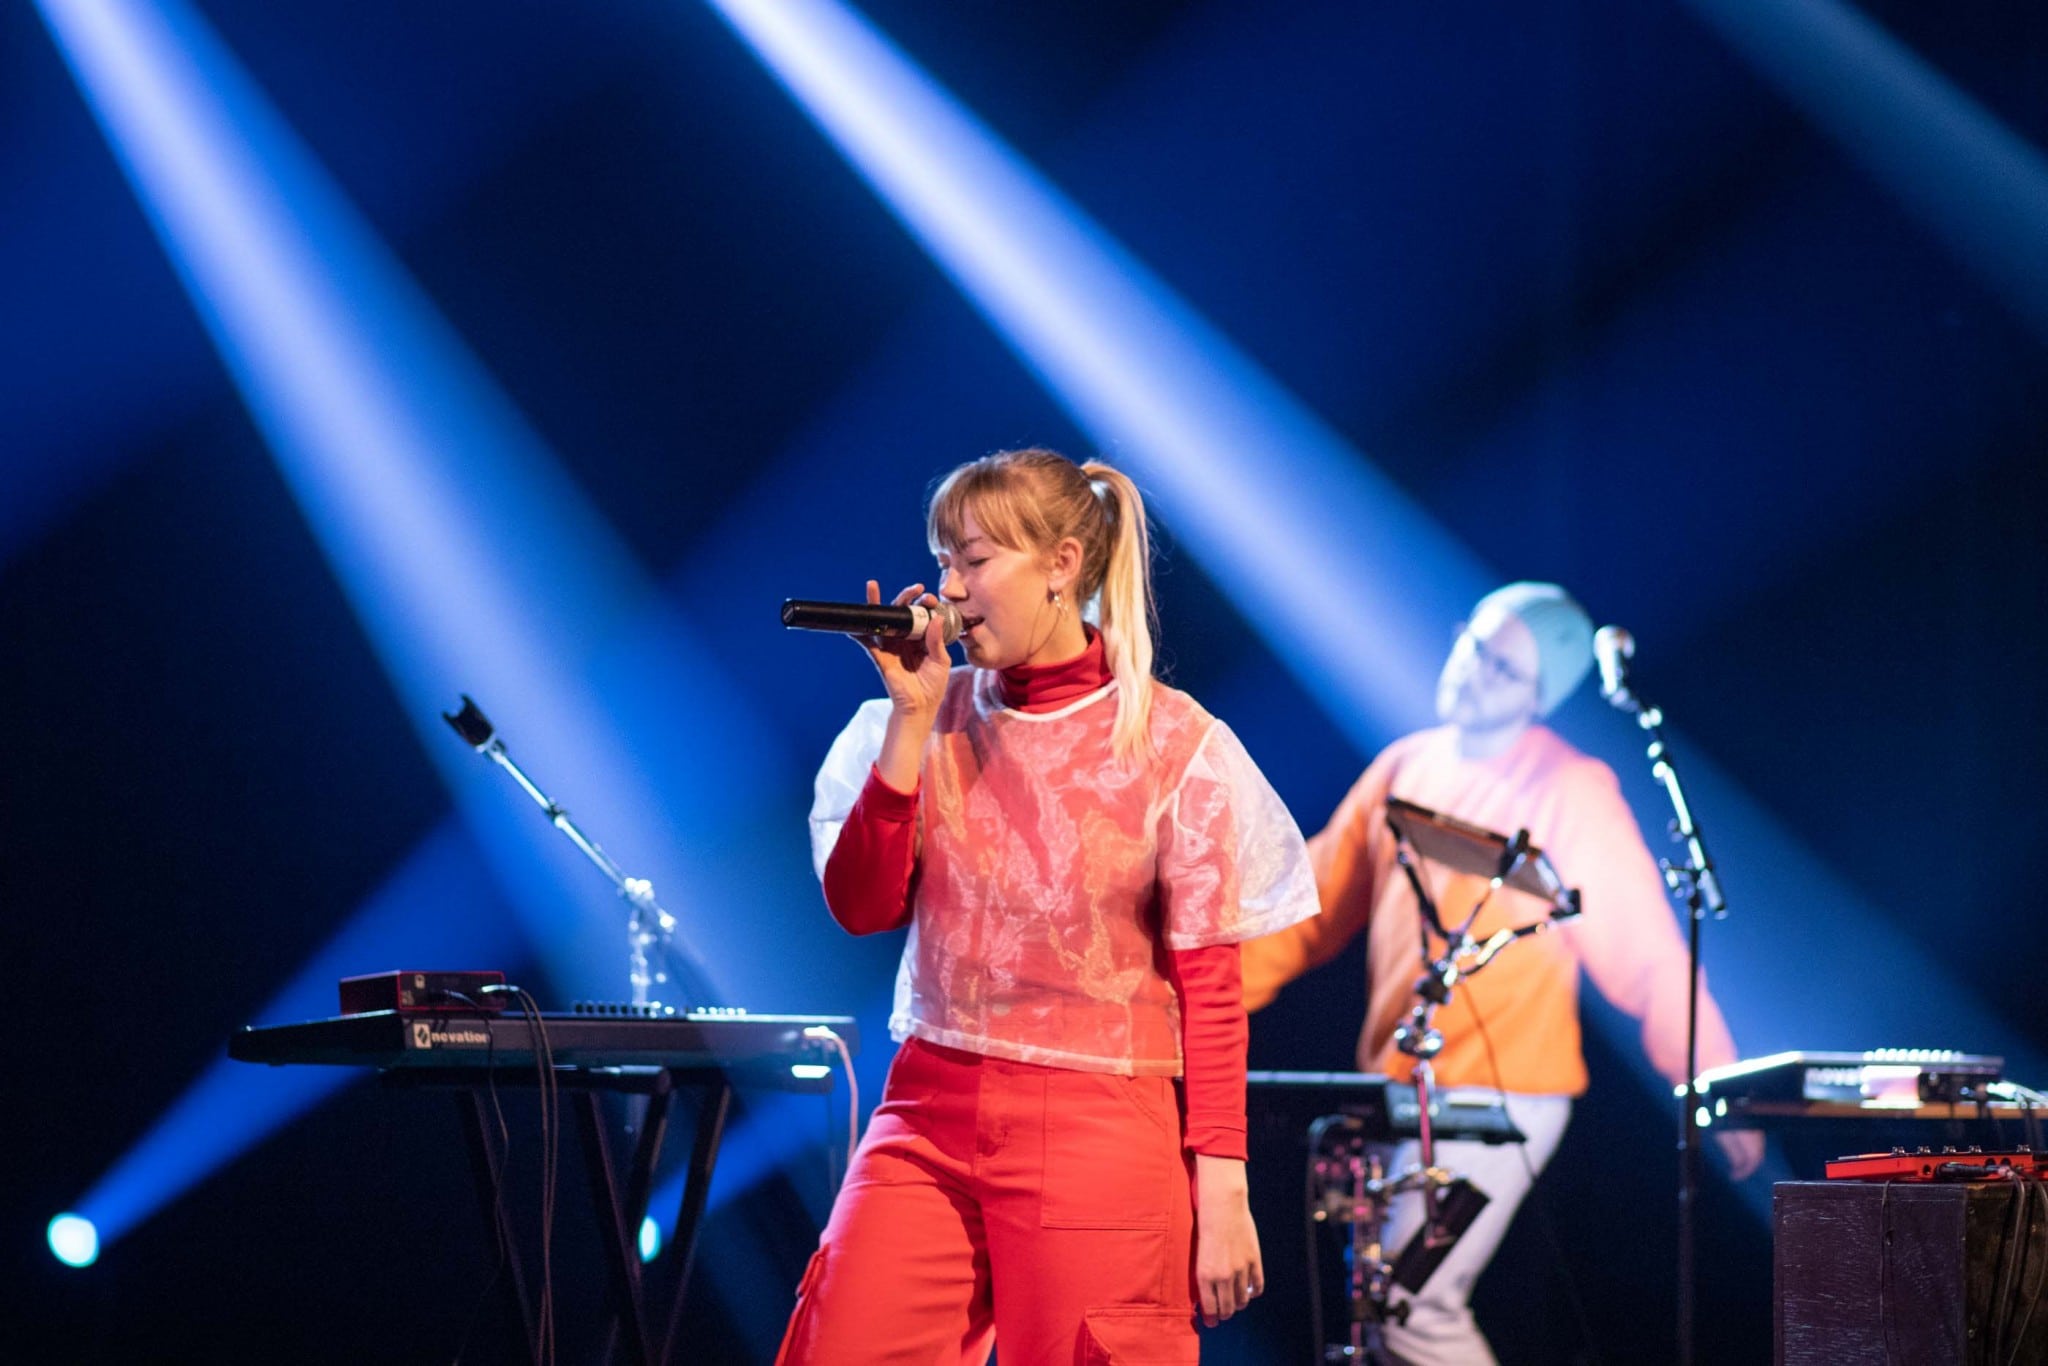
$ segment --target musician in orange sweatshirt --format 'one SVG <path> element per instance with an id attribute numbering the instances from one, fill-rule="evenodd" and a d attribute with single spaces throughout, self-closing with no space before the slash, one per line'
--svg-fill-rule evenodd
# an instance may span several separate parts
<path id="1" fill-rule="evenodd" d="M 1433 1066 L 1438 1085 L 1498 1088 L 1528 1140 L 1524 1150 L 1471 1143 L 1439 1143 L 1437 1164 L 1466 1175 L 1491 1201 L 1412 1302 L 1407 1323 L 1387 1326 L 1387 1345 L 1407 1366 L 1469 1366 L 1495 1359 L 1468 1308 L 1469 1295 L 1527 1191 L 1562 1137 L 1573 1099 L 1587 1088 L 1576 996 L 1581 970 L 1606 999 L 1639 1022 L 1642 1048 L 1656 1071 L 1679 1086 L 1686 1075 L 1687 954 L 1676 916 L 1612 771 L 1540 723 L 1582 681 L 1592 662 L 1592 625 L 1581 607 L 1555 584 L 1515 583 L 1482 598 L 1458 636 L 1439 678 L 1436 704 L 1441 726 L 1399 739 L 1376 758 L 1309 846 L 1323 913 L 1242 947 L 1246 1005 L 1256 1011 L 1297 975 L 1334 957 L 1356 933 L 1368 934 L 1368 1007 L 1356 1050 L 1359 1069 L 1407 1078 L 1413 1062 L 1393 1049 L 1392 1033 L 1413 1006 L 1422 918 L 1384 818 L 1390 794 L 1506 835 L 1525 828 L 1583 900 L 1583 917 L 1508 947 L 1482 972 L 1458 984 L 1451 1002 L 1435 1015 L 1445 1043 Z M 1447 925 L 1457 925 L 1477 903 L 1486 881 L 1423 866 Z M 1505 888 L 1491 899 L 1473 930 L 1475 937 L 1540 918 L 1547 908 L 1527 895 Z M 1735 1060 L 1734 1044 L 1720 1010 L 1702 990 L 1697 1058 L 1702 1069 Z M 1751 1132 L 1716 1131 L 1736 1178 L 1746 1177 L 1761 1160 L 1761 1137 Z M 1419 1198 L 1397 1201 L 1387 1243 L 1398 1250 L 1420 1224 Z M 1397 1169 L 1416 1161 L 1412 1143 L 1392 1159 Z"/>

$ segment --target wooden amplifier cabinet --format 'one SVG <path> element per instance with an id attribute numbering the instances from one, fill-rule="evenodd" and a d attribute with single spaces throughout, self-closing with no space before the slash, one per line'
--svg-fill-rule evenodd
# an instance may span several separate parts
<path id="1" fill-rule="evenodd" d="M 1782 1182 L 1774 1190 L 1774 1360 L 1780 1366 L 2001 1366 L 2013 1362 L 2048 1363 L 2048 1183 L 2033 1181 L 2026 1195 L 2024 1230 L 2014 1227 L 2020 1182 Z"/>

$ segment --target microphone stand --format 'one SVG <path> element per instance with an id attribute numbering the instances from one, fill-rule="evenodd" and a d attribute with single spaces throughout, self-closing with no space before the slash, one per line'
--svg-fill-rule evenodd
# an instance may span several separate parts
<path id="1" fill-rule="evenodd" d="M 1724 920 L 1727 911 L 1713 863 L 1673 766 L 1661 728 L 1664 719 L 1660 709 L 1646 704 L 1618 679 L 1604 691 L 1608 702 L 1632 716 L 1651 739 L 1647 750 L 1653 774 L 1669 798 L 1675 814 L 1668 827 L 1672 838 L 1686 846 L 1687 860 L 1681 865 L 1666 859 L 1658 860 L 1669 892 L 1686 906 L 1688 926 L 1688 985 L 1686 1065 L 1680 1148 L 1678 1283 L 1678 1366 L 1693 1366 L 1695 1346 L 1695 1211 L 1698 1182 L 1699 1135 L 1697 1074 L 1698 1013 L 1701 975 L 1701 926 L 1706 914 Z"/>
<path id="2" fill-rule="evenodd" d="M 500 766 L 543 810 L 548 818 L 611 882 L 631 909 L 628 922 L 629 977 L 632 1005 L 649 1013 L 672 1013 L 679 1003 L 664 1003 L 659 997 L 671 986 L 681 991 L 696 978 L 675 940 L 676 920 L 657 903 L 649 880 L 630 877 L 570 819 L 567 810 L 553 801 L 514 763 L 490 721 L 467 694 L 462 694 L 462 708 L 455 714 L 442 713 L 444 720 L 473 748 Z"/>
<path id="3" fill-rule="evenodd" d="M 1487 889 L 1459 926 L 1448 929 L 1419 869 L 1406 820 L 1458 827 L 1457 838 L 1501 839 L 1395 799 L 1387 821 L 1396 841 L 1396 858 L 1417 898 L 1420 913 L 1419 944 L 1423 973 L 1414 983 L 1415 1006 L 1393 1035 L 1394 1047 L 1411 1061 L 1417 1105 L 1418 1164 L 1395 1174 L 1383 1171 L 1378 1155 L 1365 1155 L 1361 1124 L 1355 1117 L 1325 1116 L 1310 1128 L 1311 1153 L 1322 1153 L 1325 1132 L 1339 1124 L 1358 1137 L 1342 1160 L 1314 1160 L 1317 1180 L 1349 1174 L 1349 1190 L 1322 1190 L 1311 1218 L 1318 1222 L 1340 1214 L 1351 1229 L 1348 1252 L 1349 1341 L 1324 1347 L 1322 1361 L 1386 1362 L 1383 1326 L 1407 1322 L 1409 1301 L 1393 1302 L 1396 1287 L 1417 1293 L 1447 1249 L 1461 1236 L 1487 1198 L 1462 1177 L 1437 1166 L 1434 1060 L 1445 1042 L 1434 1022 L 1435 1011 L 1451 1001 L 1456 985 L 1480 972 L 1508 945 L 1580 914 L 1579 893 L 1556 885 L 1554 871 L 1523 829 L 1504 842 L 1489 860 Z M 1471 931 L 1492 897 L 1522 870 L 1533 865 L 1550 887 L 1551 913 L 1534 923 L 1500 929 L 1482 941 Z M 1391 1262 L 1384 1242 L 1391 1201 L 1413 1191 L 1423 1203 L 1423 1226 Z M 1414 1279 L 1405 1279 L 1403 1265 L 1419 1249 L 1426 1260 Z M 1455 1188 L 1478 1200 L 1457 1211 L 1448 1201 Z M 1432 933 L 1444 944 L 1440 953 L 1433 948 Z M 1324 1326 L 1318 1317 L 1318 1343 Z"/>

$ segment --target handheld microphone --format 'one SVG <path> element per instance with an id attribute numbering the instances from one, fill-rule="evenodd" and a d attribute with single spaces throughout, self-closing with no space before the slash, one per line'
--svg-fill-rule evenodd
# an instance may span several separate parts
<path id="1" fill-rule="evenodd" d="M 944 601 L 931 606 L 825 602 L 790 599 L 781 606 L 781 621 L 786 628 L 847 634 L 889 637 L 922 637 L 934 616 L 940 621 L 945 644 L 956 642 L 963 630 L 959 611 Z"/>
<path id="2" fill-rule="evenodd" d="M 1594 635 L 1593 648 L 1600 676 L 1602 697 L 1622 710 L 1635 710 L 1639 705 L 1629 687 L 1629 662 L 1633 656 L 1635 645 L 1632 635 L 1625 629 L 1611 625 L 1600 628 Z"/>

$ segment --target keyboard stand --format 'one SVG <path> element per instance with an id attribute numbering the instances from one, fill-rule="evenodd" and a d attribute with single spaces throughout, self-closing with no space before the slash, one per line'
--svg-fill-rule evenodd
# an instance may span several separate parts
<path id="1" fill-rule="evenodd" d="M 550 1077 L 571 1103 L 585 1156 L 586 1178 L 606 1263 L 610 1318 L 602 1361 L 622 1355 L 637 1366 L 663 1366 L 673 1356 L 698 1235 L 736 1083 L 825 1096 L 833 1085 L 827 1041 L 849 1054 L 858 1050 L 858 1028 L 852 1018 L 715 1011 L 651 1017 L 595 1012 L 525 1016 L 513 1013 L 407 1015 L 387 1010 L 296 1023 L 241 1028 L 228 1040 L 230 1058 L 269 1065 L 333 1065 L 377 1069 L 387 1087 L 455 1090 L 492 1247 L 502 1248 L 526 1358 L 534 1359 L 540 1322 L 503 1206 L 505 1152 L 485 1103 L 491 1087 L 537 1089 L 534 1019 L 545 1024 L 544 1053 L 555 1060 Z M 650 1332 L 637 1236 L 647 1210 L 677 1088 L 700 1090 L 698 1118 L 670 1256 L 678 1268 L 660 1337 Z M 624 1096 L 638 1134 L 622 1189 L 601 1104 L 606 1093 Z"/>
<path id="2" fill-rule="evenodd" d="M 600 1361 L 624 1360 L 637 1366 L 664 1366 L 672 1357 L 713 1172 L 731 1105 L 733 1087 L 729 1073 L 717 1068 L 622 1067 L 589 1070 L 557 1068 L 554 1079 L 576 1119 L 593 1210 L 606 1263 L 610 1320 Z M 382 1085 L 398 1089 L 454 1089 L 458 1100 L 486 1227 L 494 1247 L 503 1248 L 510 1294 L 529 1360 L 535 1357 L 537 1314 L 512 1229 L 499 1223 L 506 1162 L 486 1098 L 491 1081 L 484 1068 L 409 1067 L 381 1072 Z M 682 1085 L 701 1089 L 695 1135 L 669 1255 L 678 1268 L 659 1337 L 650 1335 L 645 1275 L 638 1249 L 638 1232 L 651 1202 L 653 1179 L 664 1143 L 675 1092 Z M 607 1092 L 641 1100 L 638 1134 L 622 1191 L 601 1102 Z M 530 1063 L 494 1069 L 498 1088 L 536 1089 L 538 1079 Z M 806 1082 L 790 1077 L 785 1065 L 775 1083 L 777 1089 L 828 1092 L 831 1077 Z"/>

